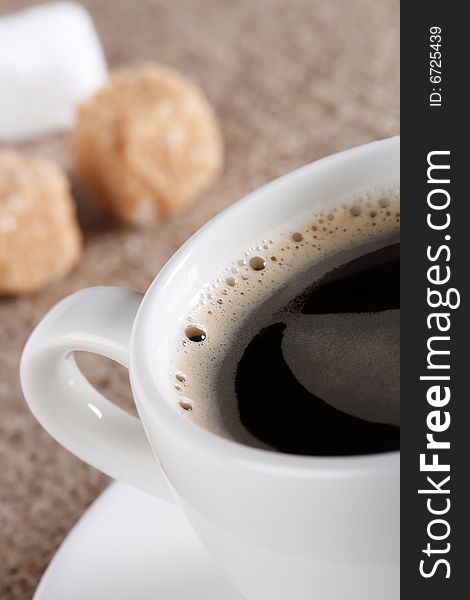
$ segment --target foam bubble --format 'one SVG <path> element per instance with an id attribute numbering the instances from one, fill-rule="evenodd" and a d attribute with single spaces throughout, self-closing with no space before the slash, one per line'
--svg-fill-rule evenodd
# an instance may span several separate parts
<path id="1" fill-rule="evenodd" d="M 252 258 L 251 256 L 249 263 L 251 268 L 256 271 L 260 271 L 264 269 L 266 266 L 266 261 L 263 257 L 259 256 L 253 256 Z"/>
<path id="2" fill-rule="evenodd" d="M 206 333 L 205 329 L 198 325 L 188 325 L 185 330 L 185 333 L 188 339 L 192 342 L 198 343 L 204 341 L 206 338 Z"/>
<path id="3" fill-rule="evenodd" d="M 189 399 L 185 398 L 181 398 L 179 401 L 179 406 L 185 411 L 192 411 L 193 409 L 193 405 L 191 401 Z"/>
<path id="4" fill-rule="evenodd" d="M 391 201 L 390 200 L 388 197 L 381 197 L 380 199 L 379 197 L 378 203 L 381 208 L 385 208 L 389 206 L 390 206 Z"/>
<path id="5" fill-rule="evenodd" d="M 350 208 L 350 212 L 351 216 L 356 217 L 361 215 L 362 213 L 362 207 L 358 205 L 354 205 Z"/>

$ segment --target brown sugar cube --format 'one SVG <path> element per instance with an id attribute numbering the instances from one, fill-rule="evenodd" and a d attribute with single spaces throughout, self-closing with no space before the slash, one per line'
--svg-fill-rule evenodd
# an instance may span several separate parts
<path id="1" fill-rule="evenodd" d="M 200 89 L 172 69 L 162 66 L 148 65 L 135 69 L 125 70 L 114 74 L 106 85 L 80 107 L 78 123 L 72 137 L 72 147 L 77 173 L 83 184 L 97 200 L 102 202 L 122 221 L 135 225 L 145 225 L 156 221 L 159 217 L 177 213 L 188 206 L 214 182 L 223 165 L 223 142 L 218 122 L 208 101 Z"/>
<path id="2" fill-rule="evenodd" d="M 68 180 L 61 168 L 46 160 L 31 157 L 10 149 L 0 148 L 0 295 L 14 295 L 28 293 L 39 289 L 51 281 L 64 276 L 79 259 L 81 248 L 81 234 L 75 218 L 74 204 L 70 194 Z"/>

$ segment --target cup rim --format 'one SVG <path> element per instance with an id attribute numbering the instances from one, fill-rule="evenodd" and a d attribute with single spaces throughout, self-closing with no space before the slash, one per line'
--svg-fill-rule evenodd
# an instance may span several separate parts
<path id="1" fill-rule="evenodd" d="M 281 186 L 311 170 L 315 170 L 338 162 L 344 164 L 379 148 L 386 148 L 394 152 L 399 152 L 400 137 L 396 136 L 358 146 L 330 155 L 298 168 L 263 185 L 226 208 L 206 223 L 181 246 L 156 276 L 145 294 L 137 313 L 132 330 L 129 352 L 129 375 L 136 405 L 146 431 L 150 430 L 147 420 L 158 422 L 158 429 L 164 428 L 182 443 L 205 451 L 224 460 L 233 460 L 255 467 L 304 475 L 315 475 L 327 473 L 332 476 L 375 470 L 399 472 L 400 450 L 362 455 L 332 456 L 319 456 L 288 454 L 273 450 L 257 448 L 223 437 L 203 428 L 184 417 L 171 407 L 164 397 L 168 395 L 153 376 L 151 363 L 143 353 L 143 349 L 147 347 L 145 341 L 150 334 L 147 324 L 150 314 L 156 310 L 160 293 L 168 283 L 176 269 L 186 261 L 193 245 L 209 230 L 218 227 L 246 204 L 251 203 L 274 187 Z"/>

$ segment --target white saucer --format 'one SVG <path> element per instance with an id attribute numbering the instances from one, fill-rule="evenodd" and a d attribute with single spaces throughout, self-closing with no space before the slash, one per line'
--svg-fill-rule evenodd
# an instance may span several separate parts
<path id="1" fill-rule="evenodd" d="M 240 595 L 235 591 L 195 536 L 177 507 L 121 483 L 113 483 L 93 504 L 73 528 L 54 557 L 42 578 L 33 600 L 240 600 Z"/>

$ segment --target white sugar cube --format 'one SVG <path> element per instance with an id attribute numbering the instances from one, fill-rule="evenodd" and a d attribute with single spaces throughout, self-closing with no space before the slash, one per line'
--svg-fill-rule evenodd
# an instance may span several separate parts
<path id="1" fill-rule="evenodd" d="M 28 9 L 0 18 L 0 142 L 16 142 L 72 127 L 75 121 L 77 105 L 102 85 L 108 76 L 104 55 L 91 18 L 84 8 L 74 2 L 58 2 Z"/>

